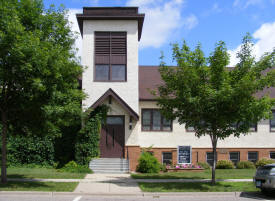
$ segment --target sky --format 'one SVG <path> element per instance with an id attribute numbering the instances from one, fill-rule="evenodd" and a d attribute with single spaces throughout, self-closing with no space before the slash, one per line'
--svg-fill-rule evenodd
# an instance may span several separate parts
<path id="1" fill-rule="evenodd" d="M 169 65 L 175 65 L 172 58 L 171 44 L 177 43 L 181 44 L 184 39 L 192 49 L 200 42 L 205 55 L 208 56 L 213 52 L 216 43 L 221 40 L 225 42 L 230 56 L 230 66 L 234 66 L 238 61 L 235 55 L 239 51 L 241 42 L 244 35 L 248 32 L 252 35 L 254 44 L 255 42 L 253 53 L 257 60 L 266 52 L 272 51 L 275 46 L 275 0 L 44 0 L 45 7 L 47 8 L 52 4 L 58 6 L 62 4 L 69 10 L 69 19 L 73 31 L 79 32 L 78 25 L 75 16 L 76 13 L 82 13 L 82 7 L 93 7 L 108 6 L 112 7 L 121 6 L 139 6 L 139 13 L 145 13 L 145 19 L 141 39 L 139 45 L 139 65 L 159 65 L 160 61 L 161 52 L 163 52 L 165 57 L 165 62 Z M 79 49 L 78 56 L 81 56 L 82 45 L 81 36 L 79 36 L 75 46 Z"/>

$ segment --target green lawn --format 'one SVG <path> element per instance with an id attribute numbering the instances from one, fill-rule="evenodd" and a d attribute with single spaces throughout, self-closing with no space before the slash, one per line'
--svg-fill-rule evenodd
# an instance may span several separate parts
<path id="1" fill-rule="evenodd" d="M 144 183 L 142 182 L 138 184 L 142 191 L 147 192 L 252 192 L 259 191 L 259 189 L 255 188 L 253 182 L 219 182 L 214 186 L 213 186 L 209 183 Z"/>
<path id="2" fill-rule="evenodd" d="M 58 179 L 81 179 L 85 177 L 86 173 L 77 173 L 61 172 L 56 169 L 52 168 L 37 168 L 17 167 L 9 167 L 8 169 L 7 167 L 7 172 L 8 178 L 39 178 Z"/>
<path id="3" fill-rule="evenodd" d="M 77 182 L 33 182 L 7 182 L 9 183 L 5 184 L 0 183 L 0 191 L 39 191 L 58 192 L 70 192 L 74 191 L 74 190 L 78 184 Z"/>
<path id="4" fill-rule="evenodd" d="M 177 172 L 171 173 L 163 173 L 155 174 L 151 173 L 145 174 L 131 174 L 132 178 L 139 179 L 210 179 L 211 177 L 211 170 L 206 170 L 202 172 L 189 172 L 175 173 Z M 217 169 L 216 172 L 216 178 L 219 179 L 252 179 L 256 171 L 255 169 Z"/>

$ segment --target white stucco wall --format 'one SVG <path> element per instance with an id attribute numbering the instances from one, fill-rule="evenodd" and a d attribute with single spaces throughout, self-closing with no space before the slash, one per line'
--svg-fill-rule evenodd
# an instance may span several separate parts
<path id="1" fill-rule="evenodd" d="M 87 20 L 83 22 L 83 51 L 82 63 L 85 68 L 82 78 L 82 87 L 84 91 L 88 96 L 83 102 L 83 109 L 85 110 L 89 107 L 110 88 L 112 88 L 137 114 L 139 109 L 138 102 L 138 22 L 134 20 L 93 20 Z M 94 82 L 94 40 L 94 31 L 123 31 L 127 32 L 127 82 Z"/>
<path id="2" fill-rule="evenodd" d="M 211 147 L 211 142 L 209 136 L 205 136 L 200 138 L 195 137 L 194 132 L 187 132 L 184 125 L 180 125 L 177 121 L 173 121 L 173 132 L 147 132 L 141 131 L 141 109 L 146 108 L 157 108 L 156 102 L 148 101 L 144 101 L 140 103 L 140 120 L 137 124 L 139 145 L 142 147 L 148 147 L 152 145 L 156 148 L 175 147 L 179 145 L 190 145 L 195 148 L 206 148 Z M 275 133 L 269 131 L 269 120 L 264 120 L 259 122 L 257 132 L 253 132 L 245 136 L 243 135 L 239 138 L 234 137 L 230 137 L 223 141 L 218 141 L 218 147 L 221 148 L 270 148 L 275 147 Z"/>

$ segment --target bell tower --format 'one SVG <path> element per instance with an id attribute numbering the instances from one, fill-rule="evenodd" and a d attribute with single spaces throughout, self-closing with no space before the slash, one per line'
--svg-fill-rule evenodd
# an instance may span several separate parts
<path id="1" fill-rule="evenodd" d="M 82 62 L 83 66 L 85 67 L 82 78 L 82 87 L 88 98 L 83 101 L 83 108 L 86 109 L 92 106 L 109 90 L 111 90 L 131 108 L 134 112 L 138 114 L 139 103 L 138 86 L 138 43 L 141 37 L 142 29 L 144 18 L 144 14 L 140 14 L 137 7 L 83 7 L 83 14 L 76 14 L 81 34 L 83 39 Z"/>

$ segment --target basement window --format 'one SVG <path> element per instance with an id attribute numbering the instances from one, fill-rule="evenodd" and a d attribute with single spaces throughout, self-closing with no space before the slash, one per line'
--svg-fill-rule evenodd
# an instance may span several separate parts
<path id="1" fill-rule="evenodd" d="M 240 160 L 240 152 L 231 152 L 229 153 L 230 157 L 229 155 L 231 161 L 234 163 L 235 166 Z"/>
<path id="2" fill-rule="evenodd" d="M 169 165 L 173 164 L 172 163 L 172 152 L 163 152 L 162 155 L 162 164 Z"/>
<path id="3" fill-rule="evenodd" d="M 254 163 L 256 163 L 258 160 L 258 152 L 248 152 L 248 161 L 250 161 Z"/>

